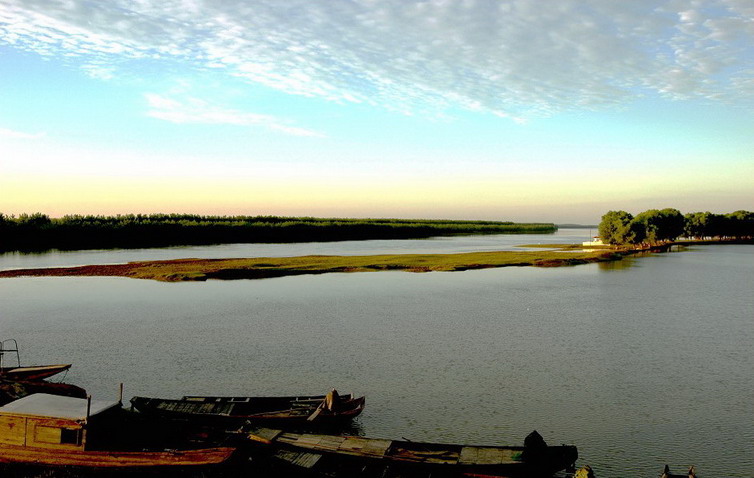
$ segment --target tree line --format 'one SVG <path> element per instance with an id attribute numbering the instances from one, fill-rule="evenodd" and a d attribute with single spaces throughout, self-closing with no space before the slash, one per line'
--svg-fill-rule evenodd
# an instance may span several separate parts
<path id="1" fill-rule="evenodd" d="M 69 250 L 99 248 L 124 248 L 237 243 L 276 243 L 378 239 L 406 239 L 463 234 L 538 233 L 554 233 L 558 228 L 551 223 L 519 223 L 499 221 L 321 218 L 307 217 L 257 216 L 208 216 L 184 214 L 136 214 L 109 216 L 93 215 L 67 215 L 60 218 L 52 218 L 42 213 L 11 215 L 0 214 L 0 251 L 35 251 L 53 249 Z"/>
<path id="2" fill-rule="evenodd" d="M 670 242 L 682 237 L 700 240 L 711 239 L 754 239 L 754 213 L 742 210 L 726 214 L 717 214 L 709 212 L 695 212 L 683 214 L 677 209 L 667 208 L 662 210 L 650 209 L 634 216 L 625 211 L 610 211 L 603 215 L 598 228 L 599 235 L 604 244 L 651 246 Z"/>

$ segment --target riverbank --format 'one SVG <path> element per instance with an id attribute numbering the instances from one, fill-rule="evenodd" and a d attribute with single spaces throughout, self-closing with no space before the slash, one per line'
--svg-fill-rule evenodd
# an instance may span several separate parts
<path id="1" fill-rule="evenodd" d="M 155 280 L 167 282 L 243 279 L 257 279 L 309 274 L 321 274 L 335 272 L 371 272 L 389 270 L 400 270 L 410 272 L 455 271 L 515 266 L 556 267 L 617 260 L 623 255 L 610 251 L 573 252 L 562 250 L 550 251 L 510 251 L 445 254 L 408 254 L 349 256 L 325 256 L 317 255 L 293 257 L 270 257 L 235 259 L 182 259 L 162 261 L 144 261 L 122 264 L 26 269 L 0 271 L 0 278 L 39 276 L 105 276 Z"/>

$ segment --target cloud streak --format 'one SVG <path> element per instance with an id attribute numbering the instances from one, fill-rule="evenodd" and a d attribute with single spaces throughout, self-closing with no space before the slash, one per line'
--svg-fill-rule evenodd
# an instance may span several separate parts
<path id="1" fill-rule="evenodd" d="M 250 113 L 229 109 L 218 108 L 201 99 L 191 98 L 180 100 L 163 96 L 156 94 L 150 93 L 145 95 L 150 108 L 147 114 L 151 117 L 162 120 L 180 124 L 192 123 L 203 124 L 216 124 L 246 126 L 264 126 L 272 130 L 295 136 L 322 137 L 323 135 L 315 131 L 288 125 L 279 119 L 272 116 Z"/>
<path id="2" fill-rule="evenodd" d="M 601 0 L 561 0 L 544 5 L 538 0 L 414 0 L 353 0 L 349 1 L 303 0 L 210 1 L 194 0 L 113 0 L 108 2 L 29 0 L 5 0 L 0 7 L 0 42 L 44 55 L 69 55 L 92 76 L 107 79 L 117 76 L 120 61 L 182 61 L 199 70 L 211 70 L 288 93 L 348 103 L 362 103 L 410 113 L 460 108 L 518 119 L 583 108 L 596 108 L 623 103 L 644 95 L 659 95 L 677 100 L 696 99 L 752 104 L 754 97 L 754 9 L 750 0 L 717 0 L 605 2 Z M 237 121 L 255 123 L 255 116 L 224 112 Z M 222 114 L 205 110 L 205 119 Z"/>
<path id="3" fill-rule="evenodd" d="M 0 137 L 10 138 L 15 139 L 21 139 L 25 140 L 36 139 L 43 137 L 45 133 L 30 133 L 22 132 L 5 128 L 0 128 Z"/>

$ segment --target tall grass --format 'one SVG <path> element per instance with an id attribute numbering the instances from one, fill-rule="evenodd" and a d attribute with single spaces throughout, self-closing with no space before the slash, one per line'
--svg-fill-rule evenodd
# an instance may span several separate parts
<path id="1" fill-rule="evenodd" d="M 552 233 L 558 230 L 554 224 L 489 221 L 329 218 L 266 216 L 207 216 L 183 214 L 147 214 L 107 216 L 81 215 L 68 215 L 61 218 L 50 218 L 42 213 L 13 216 L 0 215 L 0 250 L 33 251 L 51 249 L 127 248 L 234 243 L 273 243 L 381 239 L 402 239 L 465 234 L 517 234 Z"/>

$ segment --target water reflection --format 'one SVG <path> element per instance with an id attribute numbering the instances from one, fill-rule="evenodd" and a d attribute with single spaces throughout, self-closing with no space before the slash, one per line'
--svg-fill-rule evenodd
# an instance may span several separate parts
<path id="1" fill-rule="evenodd" d="M 630 269 L 637 266 L 637 262 L 641 257 L 646 257 L 651 253 L 639 253 L 634 255 L 625 256 L 618 260 L 597 263 L 599 271 L 607 272 L 622 271 Z"/>

